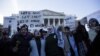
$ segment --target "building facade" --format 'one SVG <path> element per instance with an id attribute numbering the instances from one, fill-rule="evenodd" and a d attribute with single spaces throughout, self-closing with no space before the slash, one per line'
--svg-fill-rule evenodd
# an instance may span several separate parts
<path id="1" fill-rule="evenodd" d="M 42 10 L 38 11 L 19 11 L 19 14 L 13 14 L 13 15 L 8 17 L 4 17 L 4 21 L 3 26 L 5 28 L 9 28 L 10 27 L 11 28 L 11 32 L 12 34 L 17 31 L 17 27 L 19 27 L 24 24 L 28 25 L 29 31 L 33 32 L 35 29 L 40 29 L 44 26 L 47 27 L 51 25 L 56 26 L 63 25 L 64 23 L 65 14 L 61 12 L 57 12 L 49 10 Z"/>

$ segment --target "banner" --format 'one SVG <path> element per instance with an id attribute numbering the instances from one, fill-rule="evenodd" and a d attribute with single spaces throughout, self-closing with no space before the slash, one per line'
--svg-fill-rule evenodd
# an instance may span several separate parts
<path id="1" fill-rule="evenodd" d="M 64 25 L 65 26 L 71 27 L 70 28 L 71 32 L 73 30 L 75 30 L 76 26 L 76 19 L 75 21 L 76 18 L 72 16 L 68 16 L 70 17 L 65 17 L 64 22 L 65 20 Z"/>

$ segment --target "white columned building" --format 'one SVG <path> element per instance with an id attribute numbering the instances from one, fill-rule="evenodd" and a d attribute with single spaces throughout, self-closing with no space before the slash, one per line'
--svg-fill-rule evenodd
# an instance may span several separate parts
<path id="1" fill-rule="evenodd" d="M 53 26 L 57 26 L 61 25 L 59 21 L 61 20 L 59 19 L 63 19 L 64 20 L 65 17 L 65 14 L 60 12 L 56 12 L 48 10 L 42 10 L 43 14 L 44 24 L 48 26 L 53 25 Z M 63 23 L 65 22 L 63 20 Z"/>

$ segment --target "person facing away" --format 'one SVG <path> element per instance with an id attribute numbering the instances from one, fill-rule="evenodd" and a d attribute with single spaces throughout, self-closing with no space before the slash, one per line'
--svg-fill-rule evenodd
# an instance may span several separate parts
<path id="1" fill-rule="evenodd" d="M 30 41 L 30 47 L 31 49 L 30 56 L 46 56 L 45 53 L 45 37 L 42 36 L 44 35 L 41 35 L 45 33 L 46 32 L 42 31 L 35 30 L 34 32 L 34 36 Z M 41 34 L 41 33 L 42 33 L 42 34 Z"/>
<path id="2" fill-rule="evenodd" d="M 11 43 L 12 41 L 12 48 L 13 56 L 29 56 L 29 41 L 31 40 L 32 36 L 32 34 L 28 32 L 28 28 L 27 25 L 23 25 L 20 27 L 20 31 L 12 36 Z"/>
<path id="3" fill-rule="evenodd" d="M 46 56 L 64 56 L 64 53 L 62 48 L 58 46 L 58 39 L 56 34 L 55 33 L 53 28 L 51 27 L 49 28 L 48 29 L 48 37 L 47 35 L 45 46 Z"/>

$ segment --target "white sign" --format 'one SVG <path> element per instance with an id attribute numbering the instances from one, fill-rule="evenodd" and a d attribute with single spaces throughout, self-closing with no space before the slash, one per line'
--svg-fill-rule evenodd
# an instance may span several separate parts
<path id="1" fill-rule="evenodd" d="M 40 11 L 36 11 L 38 12 L 33 12 L 33 16 L 34 14 L 33 18 L 37 18 L 35 19 L 40 18 L 41 18 L 42 13 L 41 15 Z"/>
<path id="2" fill-rule="evenodd" d="M 27 24 L 25 25 L 29 25 L 27 26 L 31 29 L 36 29 L 41 28 L 43 23 L 42 18 L 42 13 L 39 11 L 22 11 L 21 14 L 21 18 L 23 18 L 19 21 L 21 22 L 20 25 Z"/>
<path id="3" fill-rule="evenodd" d="M 76 27 L 76 22 L 75 17 L 67 17 L 63 20 L 65 21 L 64 26 L 66 26 L 70 27 L 70 29 L 71 31 L 75 29 Z"/>
<path id="4" fill-rule="evenodd" d="M 36 11 L 36 13 L 34 10 L 32 17 L 33 15 L 33 20 L 32 18 L 30 23 L 32 27 L 30 28 L 35 29 L 41 29 L 42 25 L 42 19 L 41 21 L 42 17 L 42 13 L 40 11 Z"/>

